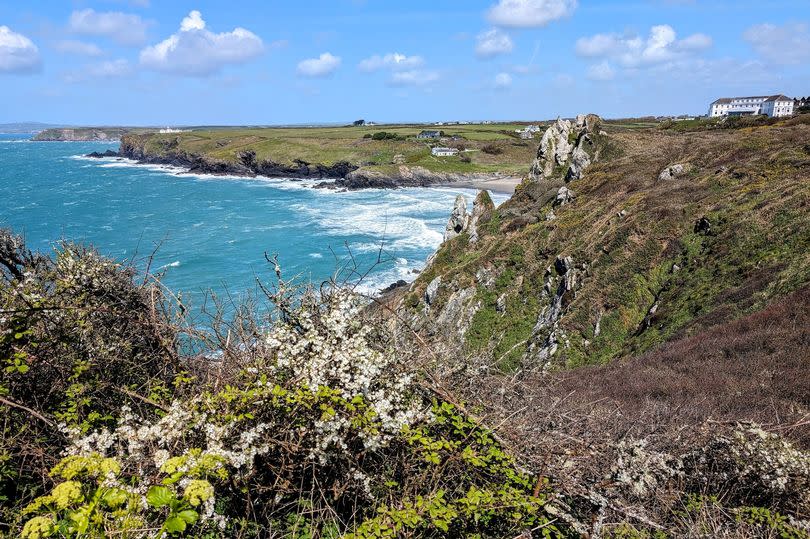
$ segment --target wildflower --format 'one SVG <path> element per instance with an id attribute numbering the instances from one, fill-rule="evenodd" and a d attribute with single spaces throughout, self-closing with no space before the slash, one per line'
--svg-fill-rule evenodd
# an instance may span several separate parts
<path id="1" fill-rule="evenodd" d="M 52 491 L 51 495 L 56 506 L 60 509 L 65 509 L 77 502 L 81 502 L 84 498 L 81 489 L 81 484 L 76 481 L 66 481 L 56 486 Z"/>
<path id="2" fill-rule="evenodd" d="M 55 529 L 54 522 L 50 516 L 38 516 L 29 520 L 24 526 L 22 532 L 22 539 L 39 539 L 49 537 L 54 533 Z"/>
<path id="3" fill-rule="evenodd" d="M 207 480 L 191 480 L 186 487 L 184 491 L 184 496 L 192 506 L 198 506 L 202 503 L 212 499 L 214 495 L 214 488 Z"/>

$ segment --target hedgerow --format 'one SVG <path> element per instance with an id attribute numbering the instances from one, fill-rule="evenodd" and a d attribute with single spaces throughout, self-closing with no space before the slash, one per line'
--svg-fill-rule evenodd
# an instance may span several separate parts
<path id="1" fill-rule="evenodd" d="M 491 432 L 423 381 L 413 363 L 418 354 L 397 351 L 386 336 L 386 326 L 366 315 L 363 301 L 339 286 L 297 289 L 280 279 L 270 296 L 276 308 L 271 324 L 233 322 L 234 327 L 252 327 L 235 350 L 183 357 L 170 311 L 147 301 L 155 289 L 132 284 L 133 273 L 87 250 L 65 245 L 58 249 L 55 262 L 35 257 L 40 269 L 30 272 L 27 258 L 18 265 L 22 279 L 10 272 L 1 289 L 7 306 L 25 290 L 35 289 L 49 306 L 58 300 L 60 316 L 43 322 L 35 311 L 17 309 L 25 318 L 4 319 L 3 331 L 22 325 L 27 347 L 13 342 L 2 351 L 22 354 L 20 363 L 3 374 L 4 393 L 15 397 L 2 404 L 20 425 L 31 423 L 31 413 L 40 415 L 50 438 L 25 442 L 53 453 L 46 465 L 14 479 L 27 485 L 23 496 L 19 487 L 4 503 L 9 535 L 32 539 L 48 537 L 377 537 L 514 536 L 525 533 L 554 538 L 565 533 L 544 509 L 550 492 L 545 481 L 520 469 Z M 125 303 L 128 322 L 143 316 L 162 331 L 154 349 L 136 347 L 125 323 L 113 328 L 102 325 L 120 319 L 96 318 L 102 303 L 123 296 L 141 301 Z M 21 376 L 46 373 L 60 391 L 55 394 L 31 382 L 23 398 Z M 25 458 L 8 430 L 4 432 L 4 456 L 18 462 Z M 58 365 L 31 342 L 72 352 Z M 167 363 L 150 362 L 145 350 L 164 351 Z M 117 346 L 99 359 L 106 338 Z M 41 394 L 51 395 L 52 403 L 40 408 Z M 107 370 L 114 360 L 131 370 Z M 89 300 L 99 288 L 105 291 L 96 304 Z M 114 383 L 127 391 L 109 396 Z M 91 276 L 71 287 L 78 275 Z"/>

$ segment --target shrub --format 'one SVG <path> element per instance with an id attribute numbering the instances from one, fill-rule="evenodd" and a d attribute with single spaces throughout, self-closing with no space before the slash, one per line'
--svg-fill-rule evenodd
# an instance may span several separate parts
<path id="1" fill-rule="evenodd" d="M 398 141 L 405 140 L 405 137 L 394 133 L 382 131 L 381 132 L 377 132 L 369 137 L 373 140 L 393 140 Z"/>
<path id="2" fill-rule="evenodd" d="M 492 155 L 499 155 L 503 153 L 503 149 L 499 146 L 490 143 L 483 146 L 481 149 L 482 152 Z"/>
<path id="3" fill-rule="evenodd" d="M 415 358 L 392 349 L 386 326 L 366 316 L 361 299 L 338 287 L 299 290 L 279 280 L 277 292 L 269 293 L 277 308 L 271 326 L 263 328 L 245 319 L 233 324 L 255 328 L 235 351 L 226 352 L 211 371 L 222 372 L 184 394 L 175 391 L 171 404 L 111 406 L 99 397 L 81 403 L 80 410 L 104 409 L 103 420 L 72 419 L 59 425 L 64 437 L 62 459 L 50 468 L 48 488 L 22 510 L 25 500 L 12 497 L 14 530 L 26 538 L 123 536 L 158 537 L 178 535 L 216 537 L 247 535 L 298 537 L 312 536 L 387 537 L 410 534 L 428 537 L 459 536 L 502 537 L 540 526 L 548 537 L 562 534 L 545 513 L 546 483 L 519 470 L 490 432 L 420 382 L 410 362 Z M 81 394 L 94 395 L 110 383 L 100 372 Z"/>
<path id="4" fill-rule="evenodd" d="M 174 383 L 184 370 L 176 351 L 177 336 L 160 290 L 149 283 L 135 285 L 133 269 L 105 259 L 92 250 L 68 243 L 60 244 L 52 258 L 30 252 L 19 237 L 6 230 L 0 230 L 0 360 L 3 364 L 0 373 L 0 403 L 5 417 L 0 436 L 0 499 L 25 500 L 43 488 L 42 476 L 56 460 L 66 441 L 57 424 L 83 432 L 114 423 L 114 416 L 124 402 L 146 414 L 153 413 L 153 403 L 167 401 L 174 390 Z"/>

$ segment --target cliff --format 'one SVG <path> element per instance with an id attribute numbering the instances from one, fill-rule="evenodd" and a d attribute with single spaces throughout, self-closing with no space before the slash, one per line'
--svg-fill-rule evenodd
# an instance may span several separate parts
<path id="1" fill-rule="evenodd" d="M 35 141 L 114 141 L 119 139 L 125 134 L 133 132 L 143 131 L 143 129 L 137 129 L 121 127 L 83 127 L 79 128 L 52 128 L 46 129 L 38 133 L 33 139 Z"/>
<path id="2" fill-rule="evenodd" d="M 538 367 L 549 370 L 597 363 L 642 353 L 657 345 L 742 316 L 810 281 L 810 211 L 810 145 L 810 126 L 800 118 L 753 129 L 694 132 L 654 129 L 629 130 L 606 125 L 594 116 L 582 116 L 573 122 L 558 120 L 545 133 L 526 177 L 510 200 L 479 218 L 475 232 L 465 226 L 446 240 L 408 292 L 400 292 L 399 315 L 427 341 L 467 363 L 490 365 L 504 371 Z M 464 202 L 453 211 L 452 222 L 467 213 Z"/>
<path id="3" fill-rule="evenodd" d="M 519 171 L 526 168 L 533 158 L 533 149 L 527 141 L 518 140 L 513 130 L 491 125 L 457 126 L 458 133 L 449 134 L 440 140 L 427 141 L 418 139 L 419 128 L 414 126 L 386 126 L 383 133 L 364 127 L 264 128 L 234 128 L 196 129 L 179 133 L 129 133 L 121 137 L 120 155 L 143 162 L 175 165 L 193 172 L 234 175 L 323 179 L 338 180 L 320 183 L 317 187 L 349 189 L 421 186 L 519 177 Z M 431 155 L 431 145 L 451 145 L 459 151 L 456 155 L 439 157 Z"/>
<path id="4" fill-rule="evenodd" d="M 191 153 L 179 148 L 179 137 L 160 140 L 157 148 L 147 146 L 153 137 L 149 135 L 127 135 L 122 137 L 119 152 L 120 156 L 146 163 L 163 164 L 186 168 L 189 172 L 220 175 L 253 176 L 304 178 L 330 178 L 343 177 L 357 167 L 343 161 L 329 165 L 312 164 L 301 161 L 288 165 L 277 163 L 270 160 L 257 160 L 255 151 L 247 150 L 239 152 L 237 161 L 218 160 L 201 154 Z"/>

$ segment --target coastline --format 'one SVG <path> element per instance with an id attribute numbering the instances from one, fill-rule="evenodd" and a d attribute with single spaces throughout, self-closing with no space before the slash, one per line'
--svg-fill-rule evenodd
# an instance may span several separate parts
<path id="1" fill-rule="evenodd" d="M 458 187 L 471 189 L 486 190 L 497 193 L 509 195 L 513 195 L 517 186 L 522 182 L 522 178 L 514 176 L 509 177 L 485 178 L 474 178 L 467 180 L 461 180 L 454 182 L 435 184 L 439 186 Z"/>
<path id="2" fill-rule="evenodd" d="M 432 172 L 422 167 L 400 166 L 395 174 L 385 174 L 375 170 L 370 171 L 344 161 L 330 165 L 312 164 L 299 161 L 294 165 L 284 165 L 270 161 L 257 162 L 253 154 L 240 155 L 241 162 L 234 163 L 212 160 L 202 155 L 181 152 L 164 154 L 149 153 L 144 147 L 124 138 L 118 150 L 109 150 L 87 154 L 86 158 L 122 158 L 129 159 L 139 164 L 169 166 L 181 169 L 190 174 L 205 174 L 219 176 L 285 178 L 294 179 L 305 179 L 317 181 L 313 188 L 358 190 L 363 189 L 394 189 L 402 187 L 416 187 L 441 186 L 487 190 L 511 196 L 522 179 L 514 176 L 476 173 L 471 174 Z"/>

